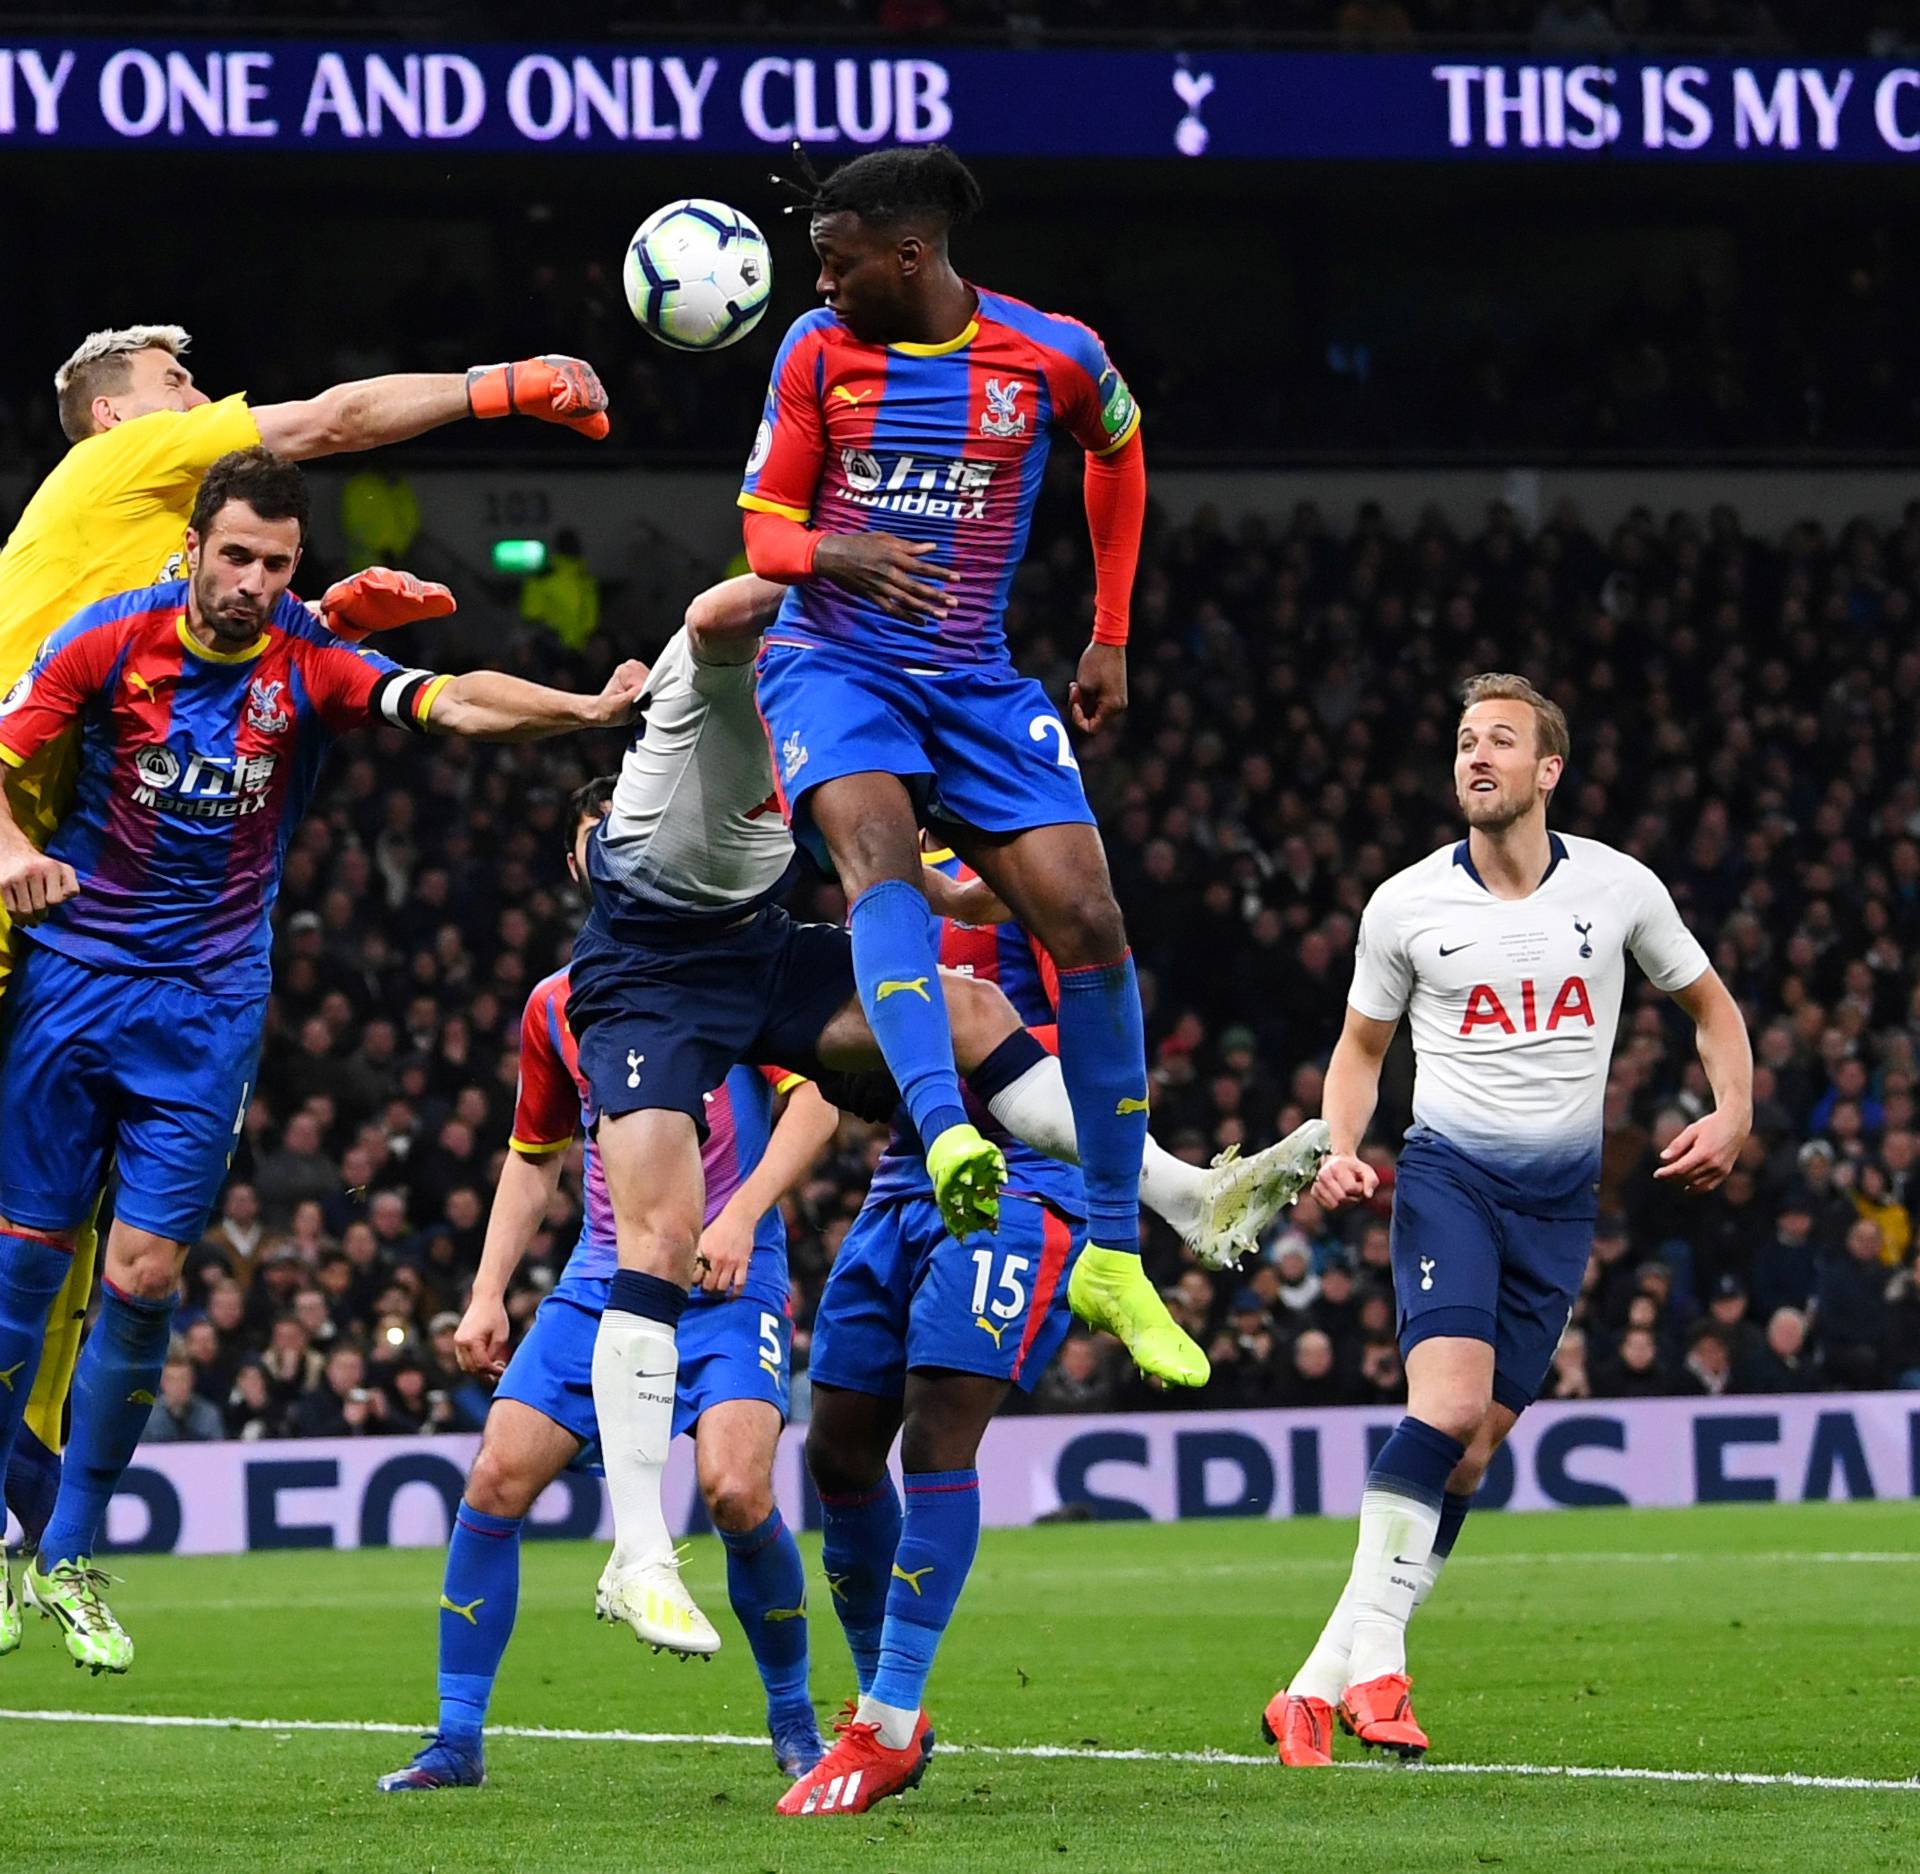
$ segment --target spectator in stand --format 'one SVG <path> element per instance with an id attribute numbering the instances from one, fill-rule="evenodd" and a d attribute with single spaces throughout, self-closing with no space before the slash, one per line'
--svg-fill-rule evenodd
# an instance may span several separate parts
<path id="1" fill-rule="evenodd" d="M 1287 1370 L 1281 1375 L 1276 1403 L 1303 1409 L 1323 1408 L 1348 1403 L 1347 1391 L 1336 1369 L 1334 1345 L 1328 1335 L 1318 1328 L 1308 1328 L 1294 1339 Z"/>
<path id="2" fill-rule="evenodd" d="M 1102 1359 L 1099 1345 L 1092 1336 L 1077 1330 L 1069 1335 L 1055 1361 L 1036 1387 L 1034 1395 L 1035 1410 L 1044 1413 L 1098 1413 L 1113 1410 L 1118 1393 L 1107 1362 Z"/>
<path id="3" fill-rule="evenodd" d="M 320 1126 L 310 1113 L 298 1112 L 288 1121 L 280 1146 L 262 1161 L 253 1180 L 262 1212 L 269 1225 L 290 1223 L 297 1207 L 307 1200 L 324 1200 L 338 1189 L 340 1182 L 339 1168 L 324 1152 Z"/>
<path id="4" fill-rule="evenodd" d="M 287 1418 L 287 1432 L 292 1437 L 339 1437 L 360 1434 L 375 1428 L 373 1422 L 384 1411 L 384 1401 L 365 1385 L 367 1363 L 359 1347 L 344 1342 L 327 1355 L 321 1384 L 295 1402 Z"/>
<path id="5" fill-rule="evenodd" d="M 265 1368 L 259 1360 L 249 1360 L 239 1369 L 224 1408 L 225 1436 L 230 1439 L 256 1441 L 279 1436 L 282 1421 Z"/>
<path id="6" fill-rule="evenodd" d="M 1657 1339 L 1651 1326 L 1628 1326 L 1619 1337 L 1614 1359 L 1596 1376 L 1594 1391 L 1597 1396 L 1624 1399 L 1658 1396 L 1674 1392 L 1674 1383 L 1662 1360 Z"/>
<path id="7" fill-rule="evenodd" d="M 1819 1374 L 1807 1351 L 1807 1316 L 1799 1309 L 1781 1306 L 1769 1319 L 1762 1349 L 1743 1366 L 1735 1369 L 1733 1390 L 1742 1393 L 1796 1393 L 1816 1390 L 1819 1384 Z"/>
<path id="8" fill-rule="evenodd" d="M 1677 1379 L 1681 1391 L 1716 1398 L 1729 1389 L 1733 1376 L 1733 1363 L 1727 1339 L 1722 1330 L 1712 1321 L 1700 1321 L 1690 1334 L 1688 1351 Z"/>
<path id="9" fill-rule="evenodd" d="M 1883 1384 L 1886 1350 L 1891 1324 L 1886 1292 L 1888 1284 L 1880 1226 L 1871 1217 L 1860 1217 L 1846 1234 L 1844 1255 L 1828 1258 L 1820 1269 L 1816 1286 L 1815 1319 L 1823 1367 L 1830 1384 L 1845 1389 L 1868 1389 Z"/>
<path id="10" fill-rule="evenodd" d="M 217 1441 L 225 1435 L 225 1429 L 220 1409 L 195 1390 L 195 1364 L 183 1355 L 169 1356 L 162 1370 L 159 1394 L 140 1439 L 144 1443 Z"/>

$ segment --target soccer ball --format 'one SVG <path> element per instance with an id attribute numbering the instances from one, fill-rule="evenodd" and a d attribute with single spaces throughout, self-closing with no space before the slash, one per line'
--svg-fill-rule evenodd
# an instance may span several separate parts
<path id="1" fill-rule="evenodd" d="M 685 351 L 712 351 L 732 345 L 753 329 L 766 311 L 771 289 L 771 262 L 766 240 L 752 221 L 728 204 L 698 198 L 677 201 L 660 208 L 640 225 L 629 243 L 623 270 L 624 289 L 633 316 L 661 343 Z"/>

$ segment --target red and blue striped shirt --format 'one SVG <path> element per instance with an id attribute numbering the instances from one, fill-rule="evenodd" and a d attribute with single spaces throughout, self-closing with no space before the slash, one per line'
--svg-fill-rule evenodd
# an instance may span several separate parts
<path id="1" fill-rule="evenodd" d="M 1123 448 L 1139 426 L 1139 411 L 1095 332 L 1076 321 L 982 289 L 975 317 L 958 337 L 944 345 L 863 343 L 827 308 L 797 319 L 782 342 L 738 502 L 749 511 L 772 512 L 834 534 L 879 531 L 937 545 L 936 559 L 956 575 L 945 589 L 952 608 L 943 619 L 901 619 L 822 579 L 791 588 L 769 641 L 832 645 L 883 661 L 945 669 L 1005 659 L 1003 618 L 1056 430 L 1095 455 Z"/>
<path id="2" fill-rule="evenodd" d="M 187 629 L 185 581 L 120 593 L 81 610 L 47 639 L 30 670 L 0 702 L 0 760 L 18 767 L 63 730 L 81 727 L 81 764 L 74 804 L 47 845 L 48 854 L 73 866 L 81 890 L 28 932 L 32 939 L 97 968 L 188 976 L 212 993 L 258 993 L 270 986 L 270 919 L 291 834 L 310 803 L 325 756 L 337 736 L 372 719 L 420 730 L 441 681 L 332 636 L 292 594 L 283 595 L 261 637 L 243 651 L 222 654 L 202 646 Z"/>

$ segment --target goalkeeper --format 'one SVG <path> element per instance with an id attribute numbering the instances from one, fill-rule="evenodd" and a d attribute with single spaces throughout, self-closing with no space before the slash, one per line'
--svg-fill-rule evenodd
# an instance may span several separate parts
<path id="1" fill-rule="evenodd" d="M 32 496 L 0 555 L 0 717 L 4 717 L 44 638 L 94 599 L 179 576 L 188 517 L 205 471 L 223 454 L 261 444 L 288 459 L 303 460 L 397 443 L 462 418 L 524 415 L 568 426 L 597 441 L 609 433 L 605 394 L 591 366 L 571 357 L 545 357 L 451 373 L 399 374 L 339 384 L 308 400 L 250 407 L 243 393 L 212 401 L 181 360 L 190 338 L 179 326 L 157 325 L 91 333 L 54 376 L 60 424 L 72 447 Z M 66 1285 L 58 1297 L 5 1493 L 32 1547 L 50 1510 L 57 1485 L 63 1418 L 95 1266 L 97 1237 L 91 1224 L 81 1231 Z M 35 844 L 43 847 L 73 796 L 77 738 L 68 735 L 4 778 L 13 818 Z M 404 594 L 359 587 L 329 595 L 328 622 L 352 636 L 448 607 L 411 605 Z M 0 997 L 14 962 L 14 944 L 5 909 L 0 907 Z"/>

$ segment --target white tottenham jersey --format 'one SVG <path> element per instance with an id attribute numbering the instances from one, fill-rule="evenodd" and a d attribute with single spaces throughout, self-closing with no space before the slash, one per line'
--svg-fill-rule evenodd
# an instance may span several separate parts
<path id="1" fill-rule="evenodd" d="M 1518 900 L 1497 899 L 1479 879 L 1465 842 L 1441 849 L 1381 884 L 1363 914 L 1349 1004 L 1362 1015 L 1388 1022 L 1410 1012 L 1416 1069 L 1413 1109 L 1416 1132 L 1423 1127 L 1516 1186 L 1548 1196 L 1590 1186 L 1598 1173 L 1604 1092 L 1622 999 L 1627 952 L 1661 991 L 1685 989 L 1708 970 L 1708 957 L 1682 920 L 1665 885 L 1642 863 L 1595 840 L 1553 834 L 1549 870 L 1531 896 Z"/>
<path id="2" fill-rule="evenodd" d="M 750 908 L 776 890 L 795 854 L 775 793 L 769 749 L 755 703 L 755 664 L 708 665 L 697 662 L 684 627 L 667 642 L 644 687 L 644 721 L 625 755 L 611 804 L 589 856 L 594 874 L 630 896 L 643 912 L 705 916 Z"/>

